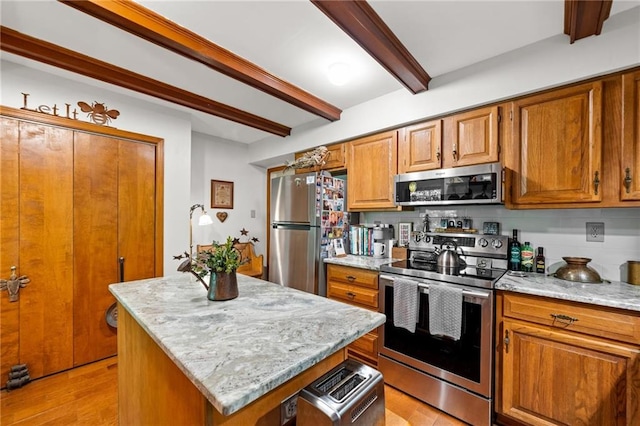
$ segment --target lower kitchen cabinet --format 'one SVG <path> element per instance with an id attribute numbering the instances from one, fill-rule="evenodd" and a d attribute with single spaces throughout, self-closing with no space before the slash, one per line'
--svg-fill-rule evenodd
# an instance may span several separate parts
<path id="1" fill-rule="evenodd" d="M 340 265 L 327 264 L 327 297 L 367 309 L 378 311 L 378 272 Z M 348 356 L 376 368 L 378 363 L 378 336 L 377 329 L 368 333 L 348 346 L 347 350 Z"/>
<path id="2" fill-rule="evenodd" d="M 640 378 L 640 313 L 519 294 L 499 293 L 497 327 L 498 327 L 496 385 L 497 393 L 496 409 L 499 421 L 510 424 L 514 421 L 529 425 L 574 424 L 595 425 L 634 425 L 640 417 L 640 396 L 637 391 Z"/>

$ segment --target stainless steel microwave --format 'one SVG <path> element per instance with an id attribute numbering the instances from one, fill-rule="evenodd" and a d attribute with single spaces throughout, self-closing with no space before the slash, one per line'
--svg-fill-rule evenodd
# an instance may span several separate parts
<path id="1" fill-rule="evenodd" d="M 396 175 L 394 179 L 395 189 L 395 205 L 409 206 L 440 205 L 489 204 L 501 204 L 505 201 L 503 197 L 504 189 L 504 172 L 501 163 L 491 163 L 480 165 L 418 172 Z"/>

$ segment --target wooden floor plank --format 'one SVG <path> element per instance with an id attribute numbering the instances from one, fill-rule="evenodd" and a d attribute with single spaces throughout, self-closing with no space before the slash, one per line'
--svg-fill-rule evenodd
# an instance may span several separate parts
<path id="1" fill-rule="evenodd" d="M 0 426 L 47 426 L 52 425 L 103 426 L 117 426 L 117 358 L 113 357 L 51 376 L 36 380 L 19 389 L 0 392 Z M 461 426 L 463 423 L 396 389 L 385 385 L 386 415 L 386 426 Z"/>

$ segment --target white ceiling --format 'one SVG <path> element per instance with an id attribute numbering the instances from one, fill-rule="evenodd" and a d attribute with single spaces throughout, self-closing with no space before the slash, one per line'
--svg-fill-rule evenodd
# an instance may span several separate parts
<path id="1" fill-rule="evenodd" d="M 275 1 L 268 0 L 240 1 L 168 1 L 154 0 L 139 3 L 245 59 L 343 110 L 394 91 L 406 89 L 312 3 L 305 0 Z M 317 120 L 316 116 L 241 83 L 54 0 L 38 1 L 11 1 L 1 0 L 0 21 L 3 26 L 64 47 L 285 125 L 294 129 Z M 431 1 L 368 0 L 370 4 L 426 71 L 434 78 L 553 36 L 563 33 L 564 0 L 525 0 L 505 1 L 463 0 Z M 265 132 L 124 89 L 119 89 L 130 95 L 173 108 L 191 115 L 193 131 L 243 143 L 253 143 L 272 135 Z M 349 62 L 356 75 L 351 84 L 339 87 L 331 84 L 324 73 L 327 67 L 337 61 Z M 640 0 L 613 0 L 611 16 L 639 5 Z M 3 59 L 32 67 L 50 70 L 47 66 L 3 52 Z M 72 79 L 87 79 L 65 71 L 56 72 Z M 113 86 L 94 80 L 95 85 L 113 90 Z M 608 30 L 605 20 L 603 33 Z"/>

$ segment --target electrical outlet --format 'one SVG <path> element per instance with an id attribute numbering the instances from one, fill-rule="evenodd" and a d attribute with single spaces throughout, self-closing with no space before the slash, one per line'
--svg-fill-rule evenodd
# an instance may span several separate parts
<path id="1" fill-rule="evenodd" d="M 297 403 L 298 393 L 296 393 L 281 402 L 281 415 L 280 417 L 282 426 L 292 424 L 296 417 L 297 413 Z"/>
<path id="2" fill-rule="evenodd" d="M 604 242 L 604 222 L 586 222 L 586 242 Z"/>

